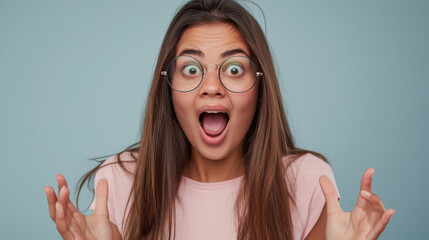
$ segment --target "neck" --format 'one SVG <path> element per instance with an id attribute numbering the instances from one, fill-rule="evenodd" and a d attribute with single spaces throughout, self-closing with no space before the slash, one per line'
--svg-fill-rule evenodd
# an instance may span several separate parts
<path id="1" fill-rule="evenodd" d="M 225 158 L 215 160 L 206 158 L 200 154 L 195 151 L 192 151 L 191 158 L 188 164 L 183 173 L 184 176 L 200 182 L 207 182 L 205 183 L 226 181 L 232 179 L 242 176 L 244 173 L 244 159 L 241 153 L 234 153 Z"/>

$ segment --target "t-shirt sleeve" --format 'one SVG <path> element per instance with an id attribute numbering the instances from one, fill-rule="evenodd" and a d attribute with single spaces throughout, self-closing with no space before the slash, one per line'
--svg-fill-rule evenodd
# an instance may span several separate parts
<path id="1" fill-rule="evenodd" d="M 336 183 L 331 167 L 326 162 L 312 154 L 305 154 L 296 160 L 292 164 L 290 173 L 294 174 L 294 198 L 296 206 L 296 211 L 292 213 L 293 215 L 295 239 L 305 239 L 319 218 L 325 204 L 325 199 L 319 183 L 319 178 L 323 175 L 327 176 L 334 185 L 337 191 L 338 198 L 340 198 L 339 192 Z"/>
<path id="2" fill-rule="evenodd" d="M 101 166 L 96 173 L 94 180 L 94 187 L 95 189 L 99 180 L 105 178 L 108 183 L 108 198 L 107 203 L 109 218 L 110 221 L 117 226 L 122 235 L 124 227 L 125 217 L 128 216 L 129 210 L 133 200 L 132 190 L 135 170 L 136 156 L 129 152 L 124 152 L 119 155 L 115 155 L 108 158 Z M 96 198 L 95 195 L 89 209 L 95 209 Z M 120 157 L 122 165 L 118 163 Z"/>
<path id="3" fill-rule="evenodd" d="M 113 204 L 114 198 L 113 199 L 114 190 L 114 186 L 112 182 L 112 176 L 111 165 L 109 165 L 105 166 L 106 164 L 111 163 L 113 159 L 109 158 L 104 162 L 102 166 L 104 166 L 98 170 L 97 171 L 94 180 L 94 190 L 96 189 L 97 184 L 100 179 L 106 179 L 108 183 L 108 207 L 109 219 L 112 223 L 116 225 L 116 221 L 114 211 L 114 202 Z M 95 211 L 96 196 L 94 191 L 94 198 L 89 208 L 90 209 Z"/>
<path id="4" fill-rule="evenodd" d="M 94 193 L 93 200 L 90 205 L 89 209 L 94 210 L 95 210 L 95 202 L 96 204 L 95 197 L 96 199 L 95 195 L 95 191 L 97 184 L 99 180 L 105 178 L 103 174 L 100 170 L 101 169 L 97 170 L 96 175 L 95 173 L 94 184 Z"/>
<path id="5" fill-rule="evenodd" d="M 338 195 L 338 199 L 340 199 L 340 197 L 339 193 L 333 173 L 330 167 L 327 163 L 323 162 L 324 163 L 319 176 L 315 179 L 315 184 L 317 184 L 314 188 L 314 190 L 309 202 L 309 212 L 306 226 L 304 232 L 304 238 L 307 236 L 319 218 L 324 206 L 326 201 L 324 195 L 320 186 L 319 181 L 320 176 L 324 175 L 328 177 L 329 179 L 334 185 L 336 189 Z"/>

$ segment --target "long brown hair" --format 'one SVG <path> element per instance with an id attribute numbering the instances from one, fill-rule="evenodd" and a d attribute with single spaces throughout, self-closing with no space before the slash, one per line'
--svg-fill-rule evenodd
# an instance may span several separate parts
<path id="1" fill-rule="evenodd" d="M 264 73 L 259 86 L 257 109 L 250 128 L 243 141 L 243 147 L 245 172 L 236 204 L 236 212 L 239 223 L 237 240 L 262 239 L 293 239 L 291 212 L 292 195 L 285 179 L 286 169 L 291 160 L 285 165 L 282 158 L 290 155 L 292 160 L 306 153 L 311 153 L 326 161 L 325 157 L 318 153 L 297 148 L 292 137 L 283 107 L 281 94 L 269 47 L 263 31 L 257 21 L 243 6 L 232 0 L 194 0 L 185 4 L 173 18 L 164 38 L 157 62 L 145 110 L 141 134 L 141 141 L 131 146 L 122 152 L 129 151 L 137 153 L 135 159 L 134 183 L 130 197 L 133 200 L 124 226 L 125 239 L 171 239 L 175 221 L 175 200 L 183 172 L 190 157 L 190 143 L 181 128 L 175 114 L 172 103 L 171 90 L 165 78 L 160 74 L 174 56 L 177 43 L 183 31 L 190 26 L 220 22 L 230 23 L 237 28 L 248 45 L 258 69 Z M 77 198 L 83 185 L 99 168 L 102 163 L 81 178 Z M 118 163 L 122 165 L 119 152 Z"/>

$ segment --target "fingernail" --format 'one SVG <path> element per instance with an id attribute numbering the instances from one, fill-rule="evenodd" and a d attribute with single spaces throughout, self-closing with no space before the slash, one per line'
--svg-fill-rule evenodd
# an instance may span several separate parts
<path id="1" fill-rule="evenodd" d="M 59 211 L 60 205 L 60 203 L 58 202 L 56 202 L 56 211 Z"/>
<path id="2" fill-rule="evenodd" d="M 362 196 L 367 198 L 371 197 L 372 194 L 364 190 L 361 190 L 361 194 Z"/>

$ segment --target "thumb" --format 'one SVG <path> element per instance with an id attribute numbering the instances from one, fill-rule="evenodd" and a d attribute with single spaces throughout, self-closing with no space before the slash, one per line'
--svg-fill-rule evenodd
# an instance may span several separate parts
<path id="1" fill-rule="evenodd" d="M 329 179 L 329 178 L 323 175 L 319 178 L 319 182 L 323 193 L 326 200 L 327 212 L 328 216 L 330 214 L 334 214 L 342 211 L 338 201 L 336 189 L 332 183 Z"/>
<path id="2" fill-rule="evenodd" d="M 107 205 L 108 193 L 108 184 L 107 180 L 103 178 L 99 180 L 97 184 L 95 193 L 96 199 L 94 214 L 95 215 L 99 215 L 104 216 L 108 219 L 108 209 Z"/>

